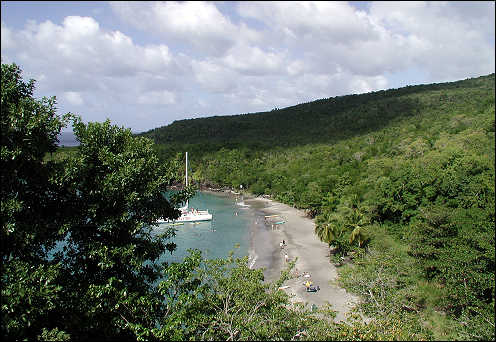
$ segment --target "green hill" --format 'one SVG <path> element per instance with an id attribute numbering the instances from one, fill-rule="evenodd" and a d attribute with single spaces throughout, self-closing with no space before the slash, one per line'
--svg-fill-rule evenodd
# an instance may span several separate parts
<path id="1" fill-rule="evenodd" d="M 429 108 L 437 106 L 444 108 L 448 106 L 455 106 L 465 101 L 466 96 L 483 97 L 494 91 L 494 75 L 447 83 L 412 86 L 358 95 L 338 96 L 265 112 L 225 116 L 216 116 L 175 121 L 170 125 L 154 129 L 141 134 L 152 138 L 156 143 L 170 145 L 201 144 L 209 149 L 231 146 L 271 147 L 276 146 L 295 146 L 310 143 L 332 143 L 344 138 L 377 130 L 387 126 L 391 121 L 414 116 Z"/>
<path id="2" fill-rule="evenodd" d="M 324 99 L 268 112 L 177 121 L 168 126 L 155 129 L 143 134 L 155 140 L 157 150 L 164 160 L 182 160 L 181 152 L 189 151 L 194 181 L 240 188 L 240 184 L 254 194 L 266 194 L 277 200 L 305 210 L 316 220 L 315 233 L 333 248 L 332 260 L 353 256 L 355 263 L 340 268 L 341 283 L 364 299 L 361 309 L 369 315 L 387 322 L 399 322 L 410 331 L 429 331 L 434 339 L 494 339 L 495 269 L 494 217 L 495 177 L 495 77 L 491 75 L 454 82 L 423 85 Z"/>

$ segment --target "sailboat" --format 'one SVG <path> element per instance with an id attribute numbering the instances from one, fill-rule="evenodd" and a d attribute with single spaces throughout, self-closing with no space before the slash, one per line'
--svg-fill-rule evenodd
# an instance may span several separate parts
<path id="1" fill-rule="evenodd" d="M 212 220 L 213 215 L 207 211 L 209 210 L 200 210 L 192 208 L 189 208 L 189 201 L 187 200 L 185 206 L 178 209 L 181 211 L 181 215 L 178 219 L 174 220 L 159 220 L 158 223 L 174 223 L 191 222 L 208 221 Z M 188 186 L 188 152 L 186 152 L 186 175 L 185 179 L 186 187 Z"/>
<path id="2" fill-rule="evenodd" d="M 243 209 L 247 209 L 249 206 L 250 205 L 245 204 L 244 200 L 244 196 L 242 196 L 241 201 L 236 201 L 236 205 L 240 206 L 242 210 Z"/>

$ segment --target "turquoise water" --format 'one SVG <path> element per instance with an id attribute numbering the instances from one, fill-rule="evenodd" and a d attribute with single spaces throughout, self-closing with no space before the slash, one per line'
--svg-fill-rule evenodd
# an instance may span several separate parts
<path id="1" fill-rule="evenodd" d="M 234 195 L 220 195 L 208 193 L 198 192 L 194 198 L 190 199 L 189 203 L 189 207 L 203 210 L 208 209 L 213 215 L 212 221 L 196 223 L 190 223 L 186 222 L 182 225 L 173 226 L 176 230 L 176 236 L 171 240 L 178 246 L 172 254 L 167 251 L 161 256 L 159 262 L 165 261 L 169 262 L 181 262 L 188 254 L 187 249 L 198 249 L 202 252 L 202 256 L 207 259 L 226 258 L 231 250 L 235 257 L 241 257 L 248 256 L 250 252 L 250 236 L 251 228 L 255 218 L 255 212 L 249 208 L 237 205 L 235 199 Z M 55 252 L 61 251 L 66 242 L 61 240 L 49 254 L 51 259 Z M 154 233 L 159 234 L 169 228 L 169 224 L 163 223 L 154 228 Z"/>
<path id="2" fill-rule="evenodd" d="M 254 214 L 252 210 L 236 204 L 234 196 L 219 195 L 208 193 L 198 192 L 194 198 L 190 199 L 188 207 L 203 210 L 208 209 L 213 215 L 212 221 L 196 223 L 190 223 L 186 222 L 182 225 L 173 226 L 176 230 L 176 236 L 171 240 L 178 246 L 172 255 L 168 252 L 164 253 L 160 261 L 175 262 L 181 262 L 187 254 L 188 249 L 198 249 L 202 251 L 202 256 L 207 259 L 222 258 L 226 258 L 231 250 L 234 252 L 234 256 L 239 257 L 248 256 L 250 247 L 250 228 L 254 219 Z M 156 232 L 159 233 L 168 228 L 170 224 L 164 223 L 155 228 Z"/>

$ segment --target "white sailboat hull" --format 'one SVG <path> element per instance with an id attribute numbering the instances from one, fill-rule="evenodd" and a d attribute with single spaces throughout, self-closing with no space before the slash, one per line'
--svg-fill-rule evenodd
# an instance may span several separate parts
<path id="1" fill-rule="evenodd" d="M 188 222 L 207 221 L 212 220 L 212 215 L 207 212 L 200 212 L 196 213 L 190 213 L 183 215 L 182 215 L 174 222 Z"/>
<path id="2" fill-rule="evenodd" d="M 212 220 L 212 214 L 208 213 L 208 211 L 198 210 L 200 211 L 189 211 L 185 213 L 183 212 L 181 216 L 178 219 L 174 220 L 159 220 L 158 223 L 168 223 L 189 222 L 208 221 Z"/>

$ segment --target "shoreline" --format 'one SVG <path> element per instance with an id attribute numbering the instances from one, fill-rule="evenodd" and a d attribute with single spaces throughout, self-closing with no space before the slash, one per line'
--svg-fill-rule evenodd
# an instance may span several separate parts
<path id="1" fill-rule="evenodd" d="M 290 261 L 296 261 L 293 271 L 297 270 L 299 276 L 290 278 L 283 283 L 281 288 L 290 295 L 292 303 L 301 302 L 313 306 L 321 307 L 328 303 L 332 305 L 332 309 L 336 311 L 335 322 L 346 320 L 346 314 L 360 301 L 359 297 L 349 293 L 343 288 L 336 285 L 338 276 L 337 269 L 329 260 L 329 249 L 328 245 L 320 241 L 314 232 L 315 225 L 313 220 L 307 217 L 303 211 L 265 197 L 255 197 L 249 194 L 243 193 L 239 195 L 228 190 L 217 191 L 201 190 L 215 194 L 237 197 L 241 195 L 244 201 L 252 211 L 255 217 L 250 232 L 250 243 L 249 258 L 250 268 L 264 268 L 264 277 L 267 282 L 277 280 L 287 264 L 285 260 L 286 253 Z M 315 286 L 319 286 L 320 290 L 316 292 L 307 292 L 304 284 L 307 280 L 311 280 Z M 284 239 L 286 243 L 285 249 L 281 249 L 279 244 Z M 271 226 L 270 222 L 266 222 L 266 216 L 271 216 L 267 220 L 279 223 Z M 303 272 L 307 272 L 310 276 L 302 277 Z"/>
<path id="2" fill-rule="evenodd" d="M 268 258 L 272 259 L 264 262 L 269 266 L 264 273 L 267 281 L 273 281 L 279 278 L 281 271 L 286 267 L 285 254 L 289 256 L 289 261 L 296 261 L 293 271 L 297 271 L 299 276 L 288 279 L 282 285 L 283 290 L 291 296 L 291 303 L 301 302 L 314 306 L 321 307 L 328 302 L 336 312 L 335 322 L 346 320 L 346 314 L 360 301 L 359 297 L 349 293 L 343 288 L 336 285 L 338 277 L 337 268 L 329 261 L 329 249 L 327 245 L 319 240 L 314 231 L 315 224 L 313 220 L 307 217 L 303 211 L 275 201 L 265 198 L 247 196 L 244 201 L 253 206 L 258 213 L 257 217 L 260 221 L 260 214 L 267 216 L 276 215 L 274 220 L 284 223 L 271 226 L 261 222 L 265 227 L 265 232 L 261 229 L 255 231 L 252 241 L 252 247 L 260 259 L 260 253 L 265 255 L 261 259 Z M 315 286 L 319 286 L 320 290 L 316 292 L 307 292 L 304 284 L 307 280 L 311 280 Z M 283 239 L 287 245 L 281 250 L 279 243 Z M 254 267 L 259 268 L 265 266 L 255 261 Z M 310 277 L 303 277 L 303 272 L 307 272 Z M 265 241 L 264 245 L 260 245 L 261 241 Z"/>

